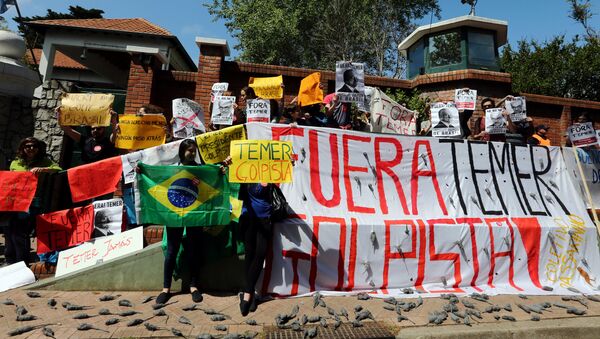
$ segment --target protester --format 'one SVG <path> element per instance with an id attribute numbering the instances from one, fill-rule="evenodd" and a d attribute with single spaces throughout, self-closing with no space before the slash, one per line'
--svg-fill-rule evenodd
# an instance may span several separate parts
<path id="1" fill-rule="evenodd" d="M 551 146 L 551 142 L 549 138 L 547 136 L 547 132 L 549 128 L 547 125 L 546 125 L 540 124 L 542 125 L 537 125 L 535 128 L 535 133 L 530 137 L 532 138 L 536 140 L 537 140 L 537 145 L 544 146 Z M 536 144 L 535 141 L 530 141 L 532 142 L 527 142 L 530 144 Z"/>
<path id="2" fill-rule="evenodd" d="M 473 140 L 506 142 L 506 134 L 490 134 L 485 131 L 485 111 L 488 109 L 495 108 L 496 105 L 493 99 L 488 97 L 483 99 L 481 103 L 481 107 L 483 110 L 483 117 L 477 118 L 472 130 L 471 135 L 468 139 Z M 503 114 L 508 122 L 510 130 L 511 123 L 507 113 L 504 109 Z"/>
<path id="3" fill-rule="evenodd" d="M 350 109 L 351 111 L 351 103 L 344 103 L 340 102 L 339 97 L 336 93 L 332 93 L 325 96 L 323 100 L 326 110 L 326 115 L 328 118 L 328 127 L 331 127 L 345 129 L 349 129 L 352 127 L 351 122 Z"/>
<path id="4" fill-rule="evenodd" d="M 237 106 L 234 113 L 233 125 L 237 125 L 246 123 L 246 111 L 245 107 L 247 102 L 247 100 L 256 99 L 257 97 L 253 88 L 248 86 L 244 86 L 240 91 L 240 105 Z M 241 105 L 245 108 L 240 108 Z"/>
<path id="5" fill-rule="evenodd" d="M 521 121 L 513 122 L 509 125 L 509 129 L 506 134 L 506 142 L 516 144 L 523 145 L 528 144 L 528 141 L 532 136 L 534 132 L 533 124 L 533 120 L 530 116 Z M 536 145 L 539 143 L 535 143 Z"/>
<path id="6" fill-rule="evenodd" d="M 593 122 L 588 113 L 589 112 L 583 111 L 572 121 L 572 124 L 575 125 L 584 124 L 590 122 L 594 123 Z M 568 132 L 565 133 L 566 141 L 566 146 L 571 147 L 572 145 L 572 141 L 570 140 Z M 598 149 L 599 148 L 598 144 L 593 147 L 587 147 L 590 148 L 594 148 Z"/>
<path id="7" fill-rule="evenodd" d="M 32 232 L 35 227 L 35 216 L 39 211 L 40 205 L 39 198 L 35 197 L 27 213 L 11 213 L 8 224 L 5 228 L 4 232 L 5 240 L 5 256 L 7 264 L 12 264 L 17 262 L 24 261 L 26 265 L 30 262 L 29 258 L 30 254 L 30 237 Z M 10 171 L 30 171 L 35 174 L 56 172 L 62 169 L 46 154 L 46 144 L 42 141 L 33 137 L 29 137 L 22 140 L 19 145 L 17 152 L 16 159 L 11 162 L 10 167 Z"/>

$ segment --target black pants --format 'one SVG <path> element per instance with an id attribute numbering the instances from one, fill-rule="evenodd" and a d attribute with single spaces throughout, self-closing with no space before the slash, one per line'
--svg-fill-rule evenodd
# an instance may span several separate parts
<path id="1" fill-rule="evenodd" d="M 183 241 L 184 252 L 187 264 L 190 271 L 190 287 L 197 287 L 197 277 L 200 260 L 197 249 L 200 245 L 201 238 L 203 233 L 201 227 L 187 227 L 186 232 L 186 237 L 184 240 L 183 237 L 184 227 L 166 227 L 167 237 L 167 249 L 164 262 L 164 273 L 163 288 L 171 288 L 172 278 L 180 246 Z"/>
<path id="2" fill-rule="evenodd" d="M 33 224 L 32 219 L 35 218 L 30 216 L 23 218 L 19 218 L 17 213 L 12 213 L 7 227 L 6 225 L 4 230 L 5 244 L 5 258 L 7 263 L 11 264 L 24 261 L 27 266 L 30 262 L 30 240 Z"/>
<path id="3" fill-rule="evenodd" d="M 241 224 L 244 229 L 245 249 L 245 258 L 246 280 L 244 291 L 246 293 L 253 294 L 255 290 L 255 286 L 261 273 L 268 248 L 269 241 L 272 236 L 272 225 L 269 218 L 259 218 L 246 216 L 242 216 Z"/>

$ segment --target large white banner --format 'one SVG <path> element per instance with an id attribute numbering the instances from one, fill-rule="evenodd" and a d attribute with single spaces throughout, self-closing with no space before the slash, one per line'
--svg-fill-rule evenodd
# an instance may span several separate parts
<path id="1" fill-rule="evenodd" d="M 121 156 L 124 181 L 125 184 L 134 183 L 136 176 L 135 170 L 139 162 L 152 165 L 171 165 L 176 163 L 179 161 L 179 157 L 178 153 L 180 144 L 183 140 L 178 140 L 176 141 L 146 149 L 126 154 Z"/>
<path id="2" fill-rule="evenodd" d="M 578 148 L 575 149 L 577 153 L 583 172 L 585 179 L 582 178 L 578 167 L 576 158 L 572 148 L 566 147 L 563 150 L 564 159 L 569 173 L 576 184 L 574 188 L 580 194 L 581 198 L 586 204 L 587 208 L 591 208 L 600 209 L 600 150 L 596 149 Z M 593 205 L 591 205 L 584 188 L 584 180 L 587 185 L 590 192 Z"/>
<path id="3" fill-rule="evenodd" d="M 439 139 L 370 134 L 352 131 L 255 123 L 247 125 L 249 139 L 292 141 L 295 153 L 303 156 L 295 165 L 293 183 L 280 185 L 295 215 L 275 225 L 272 252 L 268 253 L 262 285 L 263 292 L 281 296 L 292 296 L 318 291 L 337 293 L 369 291 L 381 296 L 400 295 L 403 288 L 412 288 L 430 294 L 484 292 L 492 294 L 570 294 L 568 288 L 575 288 L 584 293 L 596 294 L 600 275 L 600 261 L 596 231 L 566 167 L 559 147 L 535 147 L 493 142 L 482 143 L 456 139 Z"/>
<path id="4" fill-rule="evenodd" d="M 396 134 L 412 135 L 416 135 L 416 121 L 415 112 L 407 109 L 390 98 L 378 88 L 374 88 L 370 103 L 371 121 L 372 131 L 376 132 Z"/>

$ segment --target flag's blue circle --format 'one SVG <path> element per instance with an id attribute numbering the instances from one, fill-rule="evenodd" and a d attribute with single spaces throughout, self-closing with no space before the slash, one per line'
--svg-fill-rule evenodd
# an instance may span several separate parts
<path id="1" fill-rule="evenodd" d="M 176 207 L 181 208 L 185 208 L 190 206 L 197 200 L 198 196 L 198 189 L 191 179 L 185 178 L 181 178 L 174 181 L 170 186 L 168 190 L 167 195 L 169 202 Z"/>

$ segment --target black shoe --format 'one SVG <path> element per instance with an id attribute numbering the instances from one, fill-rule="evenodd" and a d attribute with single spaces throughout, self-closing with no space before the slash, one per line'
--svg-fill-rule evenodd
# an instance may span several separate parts
<path id="1" fill-rule="evenodd" d="M 156 304 L 164 304 L 169 300 L 171 296 L 170 292 L 162 292 L 157 296 L 156 300 Z"/>
<path id="2" fill-rule="evenodd" d="M 258 303 L 258 299 L 255 293 L 254 293 L 251 298 L 251 301 L 249 309 L 250 312 L 255 312 L 257 310 L 257 306 L 259 302 Z"/>
<path id="3" fill-rule="evenodd" d="M 192 292 L 191 291 L 192 299 L 195 303 L 199 303 L 203 301 L 203 297 L 200 291 L 198 290 L 196 290 Z"/>
<path id="4" fill-rule="evenodd" d="M 240 296 L 240 303 L 239 303 L 241 315 L 245 317 L 246 316 L 248 315 L 250 308 L 250 301 L 246 301 L 243 299 L 244 293 L 240 293 L 239 298 Z"/>

